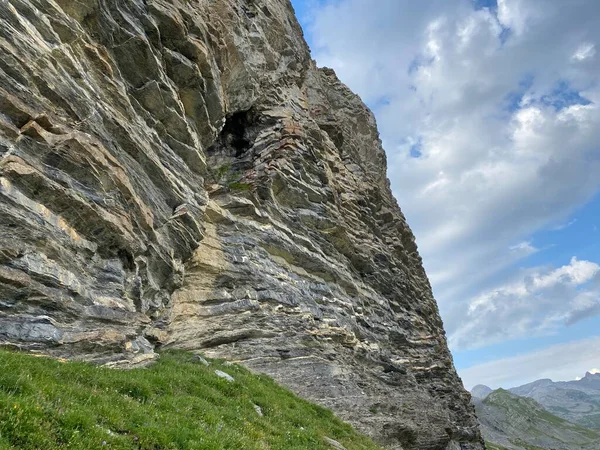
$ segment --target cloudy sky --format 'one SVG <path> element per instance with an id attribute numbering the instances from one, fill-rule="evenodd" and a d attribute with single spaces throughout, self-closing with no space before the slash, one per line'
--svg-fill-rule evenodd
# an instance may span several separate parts
<path id="1" fill-rule="evenodd" d="M 413 230 L 443 316 L 456 365 L 468 389 L 477 383 L 508 387 L 541 378 L 572 379 L 600 365 L 600 108 L 600 1 L 590 0 L 292 0 L 318 65 L 331 67 L 374 110 L 388 156 L 389 174 L 394 192 Z"/>

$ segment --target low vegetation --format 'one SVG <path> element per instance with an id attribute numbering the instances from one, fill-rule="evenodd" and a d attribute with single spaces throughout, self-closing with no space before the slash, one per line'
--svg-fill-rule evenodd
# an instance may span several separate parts
<path id="1" fill-rule="evenodd" d="M 98 448 L 117 449 L 286 449 L 333 449 L 324 437 L 338 441 L 349 450 L 366 450 L 379 448 L 370 440 L 339 420 L 328 410 L 300 399 L 264 375 L 255 375 L 241 367 L 213 360 L 208 367 L 191 354 L 183 352 L 165 352 L 151 367 L 124 371 L 104 368 L 81 362 L 62 362 L 47 358 L 0 350 L 0 449 L 94 449 Z M 234 377 L 233 383 L 214 374 L 218 369 Z"/>

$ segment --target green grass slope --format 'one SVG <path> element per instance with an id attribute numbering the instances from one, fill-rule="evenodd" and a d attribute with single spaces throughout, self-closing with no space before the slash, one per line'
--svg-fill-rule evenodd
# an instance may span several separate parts
<path id="1" fill-rule="evenodd" d="M 191 354 L 180 352 L 163 352 L 158 362 L 148 368 L 128 370 L 115 370 L 78 362 L 62 362 L 46 358 L 0 350 L 0 449 L 97 449 L 262 449 L 316 449 L 331 450 L 332 446 L 325 441 L 325 437 L 337 440 L 349 450 L 366 450 L 379 448 L 369 439 L 338 419 L 328 410 L 300 399 L 265 376 L 253 374 L 241 367 L 214 361 L 208 367 L 195 360 Z M 235 381 L 231 382 L 217 376 L 214 370 L 220 370 L 232 376 Z M 262 417 L 256 409 L 257 405 L 262 411 Z"/>

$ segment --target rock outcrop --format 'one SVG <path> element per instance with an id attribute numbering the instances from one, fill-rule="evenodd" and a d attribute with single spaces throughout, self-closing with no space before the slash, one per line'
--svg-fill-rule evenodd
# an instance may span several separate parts
<path id="1" fill-rule="evenodd" d="M 183 348 L 233 360 L 269 374 L 302 395 L 324 405 L 392 449 L 483 449 L 473 409 L 452 364 L 439 314 L 411 232 L 392 195 L 386 175 L 386 161 L 372 113 L 328 70 L 315 67 L 288 0 L 0 0 L 0 343 L 110 365 L 136 365 L 152 359 L 158 346 Z"/>

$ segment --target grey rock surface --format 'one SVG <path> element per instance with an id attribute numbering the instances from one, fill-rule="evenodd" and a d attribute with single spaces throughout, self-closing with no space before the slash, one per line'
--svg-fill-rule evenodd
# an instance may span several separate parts
<path id="1" fill-rule="evenodd" d="M 254 409 L 256 412 L 258 416 L 263 417 L 264 415 L 264 414 L 261 407 L 255 404 L 253 404 Z"/>
<path id="2" fill-rule="evenodd" d="M 193 358 L 193 361 L 195 361 L 205 366 L 209 366 L 210 364 L 206 359 L 201 356 L 197 355 L 196 354 Z"/>
<path id="3" fill-rule="evenodd" d="M 232 376 L 224 372 L 219 370 L 215 370 L 215 374 L 219 377 L 224 379 L 229 382 L 234 382 L 235 380 Z"/>
<path id="4" fill-rule="evenodd" d="M 151 362 L 158 347 L 184 348 L 242 363 L 256 371 L 265 372 L 303 396 L 333 409 L 338 415 L 392 449 L 483 449 L 473 408 L 453 366 L 439 313 L 410 228 L 392 195 L 386 175 L 386 161 L 372 113 L 331 71 L 315 67 L 288 0 L 0 0 L 0 344 L 125 367 Z"/>
<path id="5" fill-rule="evenodd" d="M 346 450 L 346 448 L 339 443 L 339 442 L 327 437 L 323 437 L 324 441 L 330 445 L 333 448 L 337 450 Z"/>

